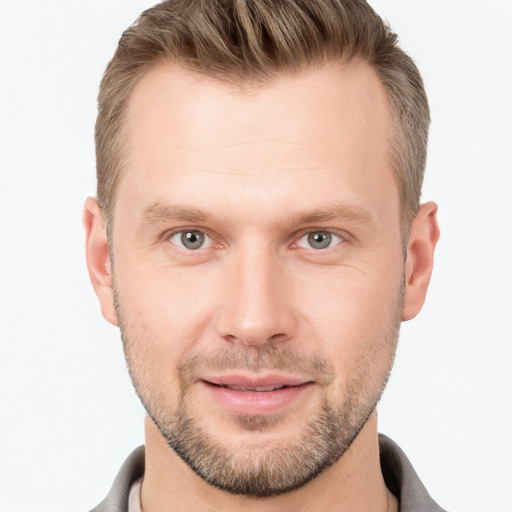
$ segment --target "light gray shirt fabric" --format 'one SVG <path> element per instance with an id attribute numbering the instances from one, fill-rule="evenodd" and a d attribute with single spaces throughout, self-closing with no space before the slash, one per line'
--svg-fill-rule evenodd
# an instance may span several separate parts
<path id="1" fill-rule="evenodd" d="M 128 512 L 142 512 L 141 505 L 141 488 L 143 477 L 141 477 L 132 484 L 129 494 L 128 503 Z"/>
<path id="2" fill-rule="evenodd" d="M 389 438 L 380 433 L 379 438 L 381 468 L 387 487 L 397 498 L 399 502 L 399 512 L 446 512 L 432 499 L 423 485 L 411 464 L 401 449 Z M 140 485 L 144 472 L 144 447 L 140 446 L 132 453 L 125 462 L 115 479 L 112 487 L 106 498 L 95 508 L 90 512 L 128 512 L 130 498 L 132 507 L 135 499 L 140 499 Z"/>

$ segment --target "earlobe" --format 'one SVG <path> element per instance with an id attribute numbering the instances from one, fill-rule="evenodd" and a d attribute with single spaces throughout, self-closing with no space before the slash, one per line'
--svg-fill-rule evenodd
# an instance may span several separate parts
<path id="1" fill-rule="evenodd" d="M 405 268 L 405 291 L 404 304 L 402 312 L 402 321 L 410 320 L 418 314 L 424 303 L 432 272 L 435 248 L 440 235 L 437 219 L 437 205 L 431 201 L 421 206 L 411 224 Z"/>
<path id="2" fill-rule="evenodd" d="M 86 258 L 90 279 L 96 294 L 99 300 L 102 313 L 105 319 L 114 325 L 117 325 L 117 319 L 115 311 L 113 290 L 112 285 L 112 273 L 109 247 L 101 209 L 96 199 L 88 196 L 85 203 L 83 219 L 86 237 Z"/>

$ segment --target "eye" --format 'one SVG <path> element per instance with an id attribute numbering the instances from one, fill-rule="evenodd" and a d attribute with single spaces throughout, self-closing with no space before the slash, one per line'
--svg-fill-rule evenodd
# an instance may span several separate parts
<path id="1" fill-rule="evenodd" d="M 169 239 L 170 242 L 177 246 L 185 249 L 194 251 L 199 249 L 206 248 L 210 246 L 212 241 L 208 235 L 203 232 L 196 230 L 184 230 L 174 233 Z"/>
<path id="2" fill-rule="evenodd" d="M 331 232 L 327 231 L 313 231 L 302 236 L 297 243 L 297 246 L 310 249 L 320 250 L 329 248 L 339 244 L 344 240 L 341 237 Z"/>

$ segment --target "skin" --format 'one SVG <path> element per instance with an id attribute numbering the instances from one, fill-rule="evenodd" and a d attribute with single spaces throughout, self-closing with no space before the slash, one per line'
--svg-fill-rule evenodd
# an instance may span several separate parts
<path id="1" fill-rule="evenodd" d="M 168 414 L 177 409 L 180 391 L 179 366 L 194 357 L 206 359 L 187 384 L 186 408 L 196 425 L 228 450 L 244 453 L 251 447 L 274 450 L 303 438 L 306 422 L 326 399 L 341 410 L 351 384 L 361 400 L 373 407 L 384 385 L 394 357 L 399 321 L 413 318 L 423 305 L 432 269 L 434 249 L 439 236 L 434 202 L 422 205 L 412 223 L 404 262 L 397 182 L 386 156 L 391 116 L 387 96 L 373 69 L 356 60 L 344 66 L 332 64 L 281 77 L 259 89 L 243 93 L 218 82 L 160 63 L 137 84 L 130 101 L 126 128 L 128 137 L 127 162 L 116 199 L 111 256 L 101 212 L 95 199 L 89 197 L 85 206 L 88 269 L 105 318 L 116 326 L 121 322 L 130 371 L 139 394 Z M 263 499 L 232 494 L 206 484 L 170 448 L 149 416 L 146 421 L 146 471 L 142 489 L 142 509 L 156 512 L 172 506 L 172 510 L 329 510 L 374 511 L 397 510 L 397 501 L 385 487 L 379 464 L 376 413 L 374 409 L 346 453 L 317 477 L 293 492 Z M 262 354 L 270 348 L 307 359 L 318 358 L 329 363 L 333 378 L 308 374 L 311 383 L 295 400 L 264 416 L 273 420 L 266 428 L 250 429 L 241 419 L 262 414 L 239 414 L 227 411 L 203 383 L 213 373 L 228 374 L 207 367 L 211 357 L 228 352 Z M 180 229 L 207 233 L 209 243 L 194 251 L 180 247 Z M 331 246 L 317 250 L 308 245 L 308 234 L 320 231 L 334 234 Z M 254 377 L 255 369 L 233 370 L 246 376 Z M 299 374 L 293 367 L 287 374 Z"/>

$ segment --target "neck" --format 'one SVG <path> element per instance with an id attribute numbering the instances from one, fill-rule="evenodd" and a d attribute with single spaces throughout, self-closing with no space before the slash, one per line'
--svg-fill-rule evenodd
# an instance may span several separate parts
<path id="1" fill-rule="evenodd" d="M 338 461 L 302 488 L 279 496 L 267 498 L 256 498 L 236 495 L 217 489 L 206 483 L 199 477 L 170 449 L 153 422 L 147 417 L 145 426 L 146 444 L 146 468 L 141 495 L 142 511 L 147 512 L 162 512 L 171 509 L 177 512 L 193 511 L 202 512 L 225 511 L 270 512 L 277 511 L 312 512 L 330 510 L 366 512 L 396 512 L 398 508 L 396 499 L 386 488 L 380 468 L 376 412 L 374 411 L 359 434 L 350 447 Z"/>

